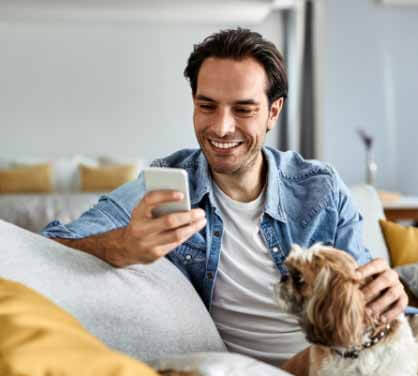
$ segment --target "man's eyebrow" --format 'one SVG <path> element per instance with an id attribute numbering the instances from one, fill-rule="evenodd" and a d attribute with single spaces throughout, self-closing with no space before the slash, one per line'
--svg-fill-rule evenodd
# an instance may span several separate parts
<path id="1" fill-rule="evenodd" d="M 252 99 L 247 99 L 245 100 L 240 100 L 235 102 L 235 104 L 244 105 L 259 105 L 259 102 L 256 101 Z"/>
<path id="2" fill-rule="evenodd" d="M 234 102 L 234 104 L 243 105 L 259 105 L 259 102 L 258 102 L 253 99 L 245 99 Z M 202 95 L 197 95 L 196 98 L 197 100 L 201 100 L 209 102 L 216 102 L 215 100 L 209 97 Z"/>
<path id="3" fill-rule="evenodd" d="M 216 101 L 211 98 L 207 97 L 203 95 L 197 95 L 196 98 L 197 100 L 201 100 L 209 102 L 214 102 Z"/>

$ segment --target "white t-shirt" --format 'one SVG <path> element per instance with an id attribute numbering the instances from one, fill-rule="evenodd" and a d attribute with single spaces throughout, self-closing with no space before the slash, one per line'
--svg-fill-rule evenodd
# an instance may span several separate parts
<path id="1" fill-rule="evenodd" d="M 228 196 L 214 183 L 214 190 L 216 203 L 221 212 L 224 226 L 220 258 L 214 290 L 211 313 L 215 323 L 229 351 L 236 352 L 250 356 L 277 366 L 282 362 L 309 346 L 294 316 L 281 312 L 274 301 L 273 296 L 273 285 L 280 281 L 280 273 L 275 264 L 259 230 L 259 226 L 264 206 L 265 195 L 264 190 L 255 201 L 247 203 L 235 201 Z"/>

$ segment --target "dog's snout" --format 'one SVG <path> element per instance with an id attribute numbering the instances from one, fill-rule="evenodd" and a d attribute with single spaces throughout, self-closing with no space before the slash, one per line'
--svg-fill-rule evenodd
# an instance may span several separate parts
<path id="1" fill-rule="evenodd" d="M 289 275 L 287 274 L 283 274 L 281 277 L 281 278 L 280 282 L 283 283 L 287 282 L 289 278 Z"/>

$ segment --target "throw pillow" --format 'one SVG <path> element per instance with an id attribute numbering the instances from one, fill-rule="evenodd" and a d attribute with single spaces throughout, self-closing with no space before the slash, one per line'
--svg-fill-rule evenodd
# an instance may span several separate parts
<path id="1" fill-rule="evenodd" d="M 36 165 L 19 167 L 0 170 L 0 193 L 44 193 L 52 191 L 51 166 L 48 164 L 40 164 Z"/>
<path id="2" fill-rule="evenodd" d="M 116 352 L 112 351 L 85 330 L 76 319 L 54 304 L 46 298 L 21 284 L 0 278 L 0 374 L 5 376 L 20 375 L 47 376 L 99 376 L 154 376 L 158 375 L 148 366 Z"/>
<path id="3" fill-rule="evenodd" d="M 79 165 L 81 182 L 81 190 L 85 192 L 100 192 L 111 191 L 123 184 L 131 180 L 134 180 L 137 176 L 137 166 L 127 164 L 129 165 L 114 165 L 95 167 L 91 167 L 83 165 Z"/>
<path id="4" fill-rule="evenodd" d="M 136 166 L 136 175 L 140 175 L 138 174 L 148 165 L 148 161 L 144 159 L 142 159 L 131 157 L 127 157 L 115 155 L 104 155 L 98 157 L 98 160 L 101 166 L 121 165 L 125 165 L 127 164 Z"/>
<path id="5" fill-rule="evenodd" d="M 412 227 L 407 227 L 385 220 L 379 220 L 385 239 L 388 248 L 391 256 L 392 266 L 396 267 L 397 266 L 414 263 L 418 263 L 418 228 Z"/>
<path id="6" fill-rule="evenodd" d="M 47 163 L 51 165 L 52 169 L 52 177 L 53 191 L 62 193 L 73 192 L 80 192 L 80 179 L 78 166 L 81 164 L 91 166 L 98 166 L 98 161 L 94 158 L 88 157 L 81 155 L 73 155 L 73 156 L 53 158 L 51 159 L 47 159 L 40 157 L 29 157 L 31 156 L 20 157 L 10 162 L 10 167 L 27 167 L 39 164 L 43 164 Z"/>

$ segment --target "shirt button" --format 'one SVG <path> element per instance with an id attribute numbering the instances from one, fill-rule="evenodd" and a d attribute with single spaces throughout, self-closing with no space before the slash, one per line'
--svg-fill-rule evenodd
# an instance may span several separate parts
<path id="1" fill-rule="evenodd" d="M 189 260 L 193 257 L 189 254 L 188 254 L 185 256 L 186 260 Z"/>
<path id="2" fill-rule="evenodd" d="M 273 247 L 272 250 L 272 252 L 277 253 L 278 252 L 278 248 L 277 247 Z"/>
<path id="3" fill-rule="evenodd" d="M 213 278 L 213 273 L 212 272 L 208 272 L 207 276 L 209 280 L 212 280 Z"/>
<path id="4" fill-rule="evenodd" d="M 215 237 L 220 237 L 220 232 L 219 231 L 215 231 L 214 234 Z"/>

